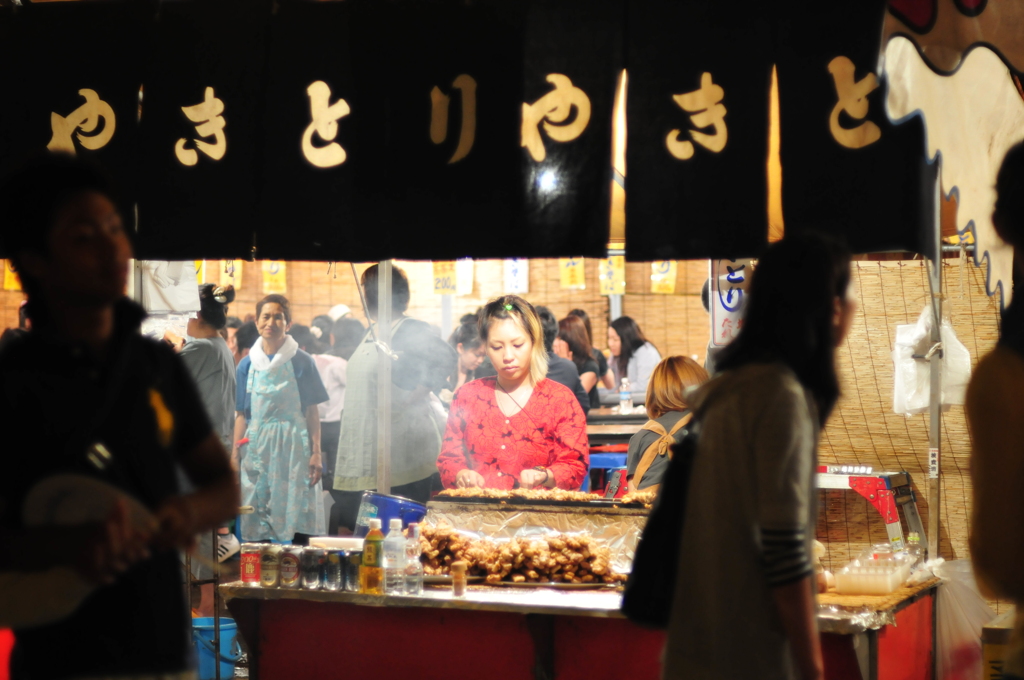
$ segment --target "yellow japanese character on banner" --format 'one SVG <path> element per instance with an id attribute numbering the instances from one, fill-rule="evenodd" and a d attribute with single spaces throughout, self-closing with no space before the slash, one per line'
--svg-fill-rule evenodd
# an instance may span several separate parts
<path id="1" fill-rule="evenodd" d="M 477 84 L 474 78 L 466 74 L 461 74 L 454 81 L 451 87 L 460 91 L 461 101 L 461 127 L 458 145 L 448 164 L 453 164 L 466 157 L 470 152 L 475 141 L 476 121 L 476 92 Z M 436 85 L 431 92 L 432 111 L 430 131 L 431 141 L 437 146 L 446 140 L 448 132 L 450 95 L 445 95 Z"/>
<path id="2" fill-rule="evenodd" d="M 196 124 L 196 133 L 201 137 L 213 137 L 215 141 L 211 143 L 198 139 L 194 140 L 195 149 L 185 148 L 189 140 L 183 138 L 178 140 L 175 145 L 175 154 L 177 158 L 183 165 L 192 166 L 196 165 L 198 161 L 198 149 L 215 161 L 221 160 L 226 152 L 226 136 L 224 132 L 226 121 L 222 115 L 225 107 L 222 101 L 214 96 L 214 89 L 206 86 L 203 103 L 192 106 L 180 108 L 189 120 Z"/>
<path id="3" fill-rule="evenodd" d="M 113 137 L 116 127 L 116 121 L 113 109 L 107 102 L 101 100 L 98 94 L 93 89 L 82 89 L 77 92 L 85 99 L 85 103 L 64 118 L 55 112 L 51 112 L 51 123 L 52 137 L 46 148 L 51 151 L 59 151 L 75 154 L 76 150 L 72 135 L 76 138 L 82 147 L 89 150 L 97 150 L 105 146 Z M 97 132 L 101 119 L 103 123 Z"/>
<path id="4" fill-rule="evenodd" d="M 619 255 L 607 257 L 601 261 L 599 277 L 600 289 L 600 295 L 619 295 L 625 293 L 625 265 L 624 256 Z"/>
<path id="5" fill-rule="evenodd" d="M 830 132 L 835 140 L 844 147 L 855 149 L 867 146 L 877 141 L 882 136 L 879 128 L 873 121 L 866 121 L 853 128 L 845 128 L 840 123 L 840 114 L 844 111 L 853 119 L 861 120 L 867 116 L 869 109 L 868 95 L 878 87 L 878 79 L 874 73 L 870 73 L 859 81 L 855 81 L 855 66 L 851 60 L 843 55 L 832 59 L 827 68 L 832 75 L 837 95 L 837 101 L 831 113 L 829 121 Z"/>
<path id="6" fill-rule="evenodd" d="M 306 89 L 310 100 L 311 117 L 312 121 L 305 130 L 302 139 L 302 150 L 305 157 L 312 165 L 322 168 L 335 167 L 345 162 L 347 154 L 343 147 L 335 141 L 338 131 L 338 121 L 350 113 L 350 108 L 346 100 L 341 99 L 330 105 L 331 89 L 324 81 L 315 81 Z M 314 146 L 313 141 L 314 132 L 323 142 L 331 142 L 324 146 Z"/>
<path id="7" fill-rule="evenodd" d="M 581 256 L 577 258 L 559 258 L 560 284 L 561 289 L 575 289 L 580 290 L 585 289 L 586 285 L 584 260 Z"/>
<path id="8" fill-rule="evenodd" d="M 286 262 L 282 261 L 268 261 L 262 263 L 263 284 L 262 285 L 264 295 L 275 294 L 287 294 Z"/>
<path id="9" fill-rule="evenodd" d="M 433 262 L 434 293 L 441 295 L 453 295 L 457 293 L 456 268 L 456 263 L 453 261 L 443 261 L 441 262 Z"/>
<path id="10" fill-rule="evenodd" d="M 675 290 L 677 274 L 677 263 L 674 261 L 654 261 L 651 265 L 651 292 L 657 294 L 674 294 Z"/>
<path id="11" fill-rule="evenodd" d="M 540 162 L 546 158 L 546 152 L 540 132 L 541 124 L 549 137 L 556 142 L 567 142 L 578 138 L 587 127 L 591 114 L 591 102 L 583 90 L 574 86 L 567 76 L 560 74 L 549 74 L 546 80 L 556 88 L 532 104 L 524 103 L 522 108 L 521 145 L 528 150 L 533 160 Z M 573 107 L 577 114 L 570 120 Z"/>
<path id="12" fill-rule="evenodd" d="M 724 97 L 724 90 L 721 86 L 714 84 L 710 73 L 704 72 L 701 76 L 700 89 L 685 94 L 673 95 L 673 99 L 680 108 L 691 113 L 690 120 L 698 128 L 714 127 L 714 134 L 709 134 L 693 130 L 688 131 L 693 141 L 716 153 L 721 152 L 727 144 L 728 134 L 725 118 L 727 111 L 721 102 Z M 678 160 L 687 160 L 695 154 L 695 146 L 690 140 L 679 140 L 680 129 L 674 129 L 666 136 L 666 146 L 670 154 Z"/>
<path id="13" fill-rule="evenodd" d="M 11 291 L 20 292 L 22 289 L 20 278 L 14 269 L 10 260 L 4 260 L 4 274 L 3 289 L 6 291 Z"/>

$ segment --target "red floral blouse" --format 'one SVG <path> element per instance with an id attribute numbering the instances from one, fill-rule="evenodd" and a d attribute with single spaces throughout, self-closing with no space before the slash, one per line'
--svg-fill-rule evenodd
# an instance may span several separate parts
<path id="1" fill-rule="evenodd" d="M 574 490 L 580 487 L 589 468 L 589 447 L 586 429 L 586 418 L 573 392 L 566 387 L 549 379 L 544 379 L 536 385 L 524 409 L 507 418 L 495 401 L 496 378 L 488 377 L 466 383 L 455 393 L 438 462 L 441 478 L 446 488 L 455 487 L 457 472 L 468 468 L 482 474 L 488 488 L 511 489 L 523 470 L 539 466 L 549 467 L 558 488 Z"/>

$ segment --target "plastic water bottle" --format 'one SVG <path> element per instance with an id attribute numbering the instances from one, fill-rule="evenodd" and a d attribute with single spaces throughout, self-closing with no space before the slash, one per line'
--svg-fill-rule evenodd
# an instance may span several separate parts
<path id="1" fill-rule="evenodd" d="M 390 520 L 390 530 L 383 544 L 385 579 L 385 595 L 401 595 L 404 591 L 404 573 L 406 550 L 406 539 L 402 532 L 402 519 L 395 518 Z"/>
<path id="2" fill-rule="evenodd" d="M 420 559 L 421 552 L 420 541 L 420 528 L 418 524 L 414 523 L 409 525 L 405 548 L 405 595 L 416 596 L 422 595 L 424 579 L 423 565 Z"/>
<path id="3" fill-rule="evenodd" d="M 633 407 L 633 403 L 631 391 L 631 386 L 628 378 L 624 377 L 621 381 L 619 396 L 619 409 L 621 414 L 628 414 L 632 412 Z"/>

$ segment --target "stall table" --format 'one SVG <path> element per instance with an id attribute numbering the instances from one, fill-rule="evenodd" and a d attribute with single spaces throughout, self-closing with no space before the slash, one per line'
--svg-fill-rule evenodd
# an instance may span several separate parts
<path id="1" fill-rule="evenodd" d="M 563 591 L 471 585 L 465 598 L 454 599 L 449 588 L 428 588 L 418 597 L 385 597 L 338 592 L 253 588 L 236 583 L 221 585 L 221 591 L 248 647 L 250 676 L 253 680 L 294 677 L 414 677 L 418 680 L 457 680 L 463 678 L 568 680 L 625 677 L 641 680 L 659 678 L 664 632 L 641 628 L 622 617 L 619 608 L 621 594 L 615 589 Z M 863 599 L 853 612 L 823 609 L 819 619 L 827 680 L 934 680 L 934 598 L 937 580 L 881 598 Z"/>

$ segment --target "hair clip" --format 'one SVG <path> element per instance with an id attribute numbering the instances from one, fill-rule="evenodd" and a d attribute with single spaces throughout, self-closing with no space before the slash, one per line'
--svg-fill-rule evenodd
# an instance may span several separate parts
<path id="1" fill-rule="evenodd" d="M 219 286 L 213 290 L 213 299 L 217 302 L 224 305 L 227 301 L 225 294 L 224 296 L 225 290 L 223 287 Z"/>
<path id="2" fill-rule="evenodd" d="M 504 305 L 504 309 L 507 311 L 512 311 L 513 309 L 514 308 L 512 304 L 508 304 L 508 303 Z"/>

